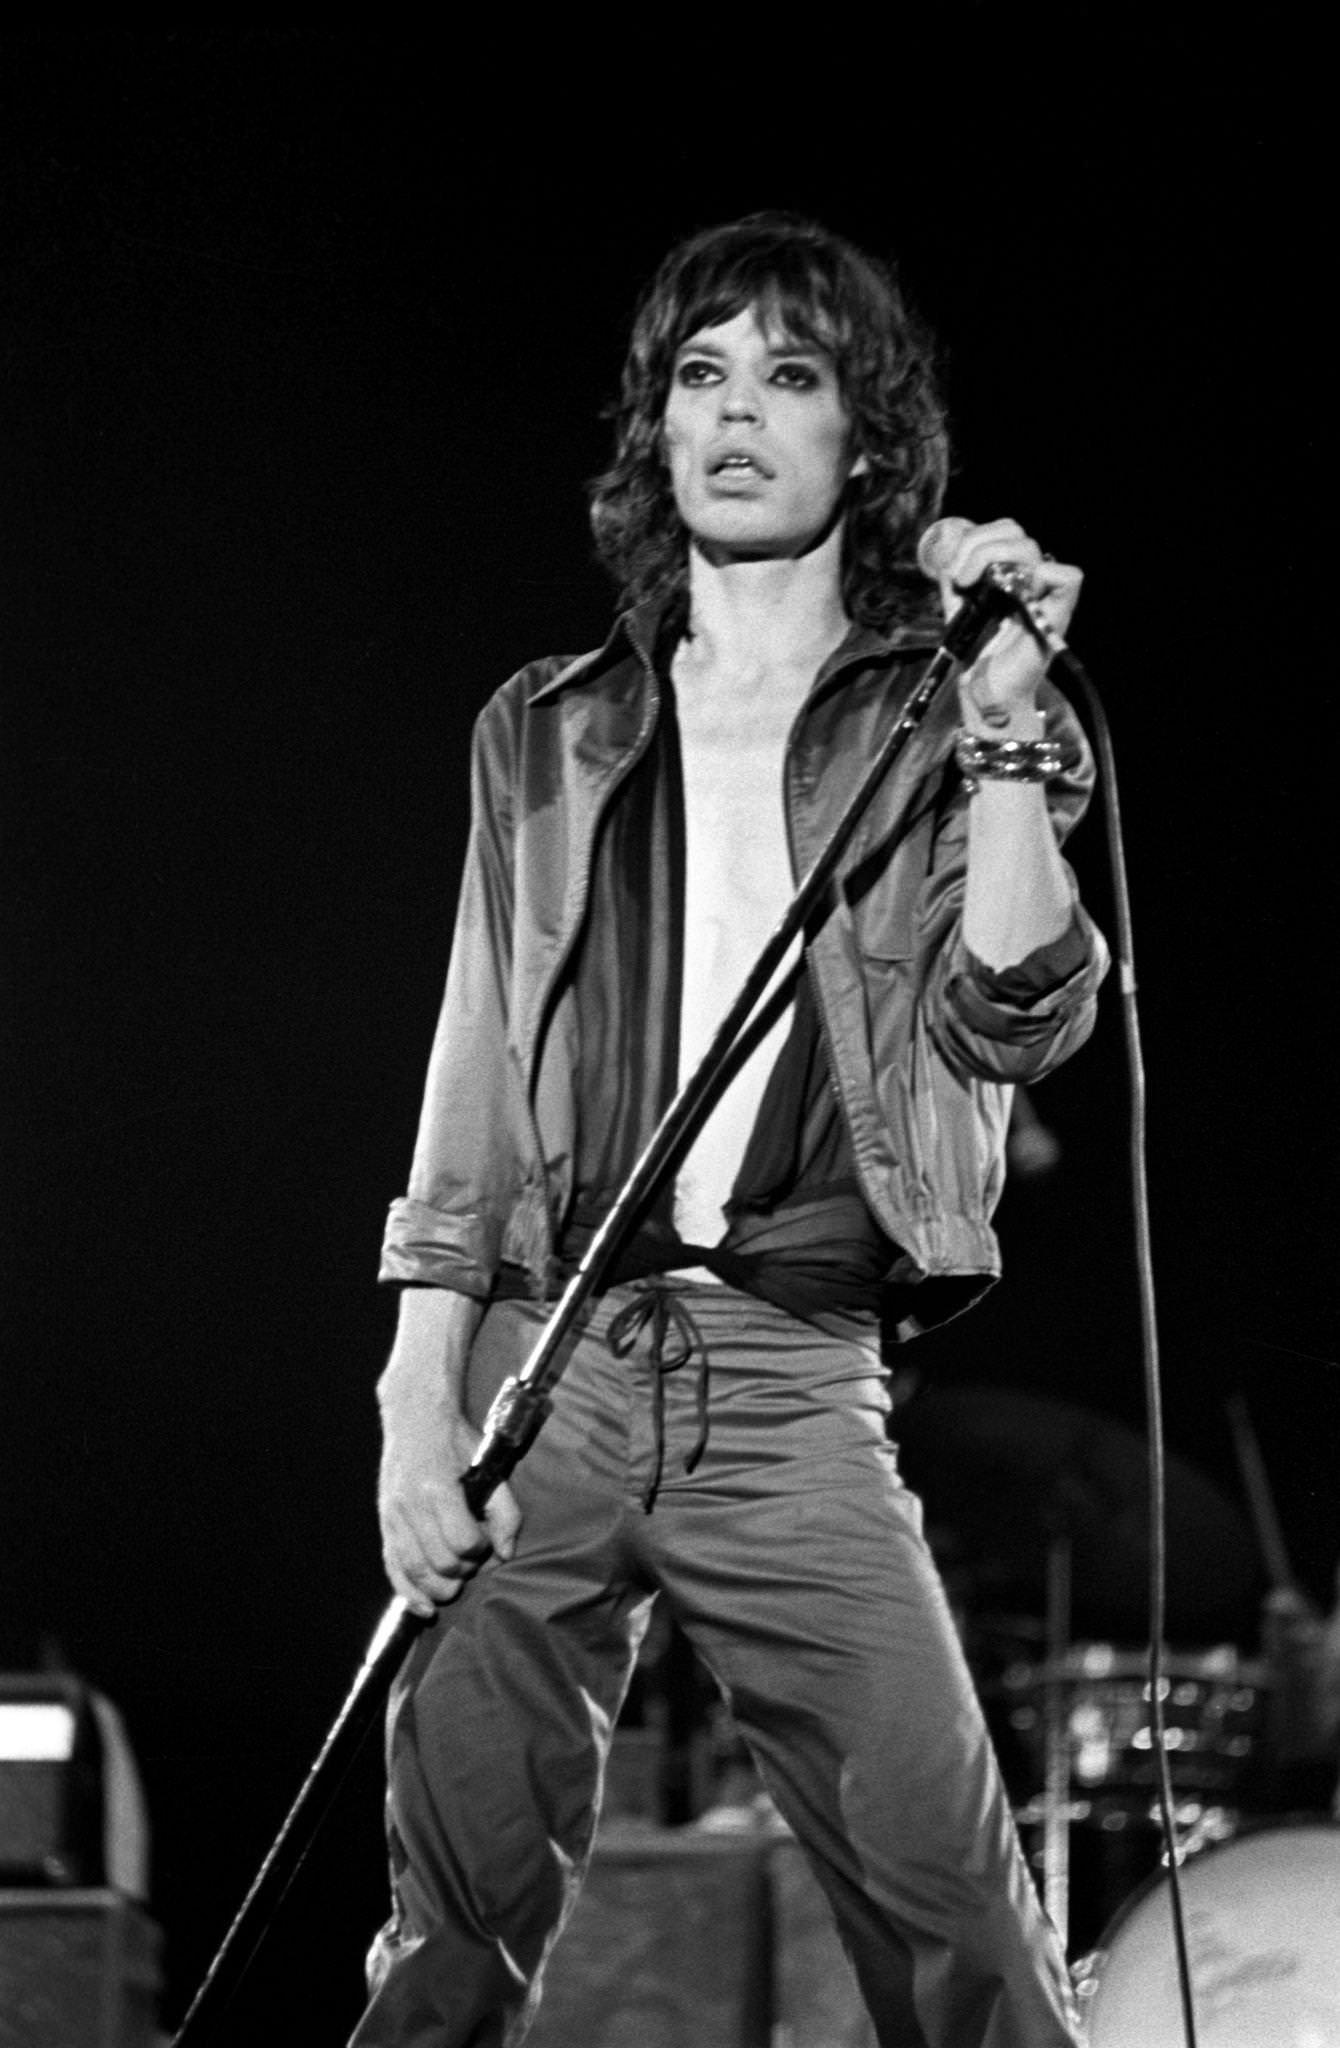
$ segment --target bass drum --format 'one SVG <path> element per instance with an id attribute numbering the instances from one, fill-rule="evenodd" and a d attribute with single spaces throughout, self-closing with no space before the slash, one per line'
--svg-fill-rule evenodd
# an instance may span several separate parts
<path id="1" fill-rule="evenodd" d="M 1193 1856 L 1182 1866 L 1181 1880 L 1199 2048 L 1340 2048 L 1340 1828 L 1324 1821 L 1265 1825 Z M 1167 1876 L 1160 1873 L 1129 1901 L 1113 1921 L 1102 1948 L 1077 1969 L 1079 1998 L 1088 2015 L 1088 2048 L 1185 2048 Z"/>

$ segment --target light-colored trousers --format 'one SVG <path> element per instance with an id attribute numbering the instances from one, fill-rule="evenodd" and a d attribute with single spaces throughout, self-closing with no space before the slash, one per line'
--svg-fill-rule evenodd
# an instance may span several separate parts
<path id="1" fill-rule="evenodd" d="M 592 1844 L 605 1757 L 654 1596 L 663 1596 L 722 1690 L 780 1812 L 800 1840 L 830 1901 L 883 2048 L 1070 2048 L 1075 2039 L 1065 1963 L 1033 1890 L 955 1627 L 886 1431 L 887 1397 L 872 1325 L 851 1321 L 830 1335 L 726 1286 L 658 1281 L 615 1289 L 587 1313 L 547 1423 L 511 1481 L 526 1516 L 514 1560 L 489 1564 L 412 1649 L 394 1689 L 388 1720 L 389 1834 L 395 1911 L 369 1958 L 370 2001 L 350 2048 L 516 2048 L 537 2006 L 545 1959 L 574 1901 Z M 505 1302 L 486 1312 L 471 1360 L 471 1406 L 481 1411 L 502 1378 L 523 1364 L 545 1323 L 539 1306 Z M 622 1358 L 608 1344 L 611 1321 L 639 1316 L 649 1316 Z M 709 1422 L 707 1446 L 692 1473 L 683 1466 L 700 1432 L 704 1370 Z M 664 1454 L 652 1511 L 644 1500 Z"/>

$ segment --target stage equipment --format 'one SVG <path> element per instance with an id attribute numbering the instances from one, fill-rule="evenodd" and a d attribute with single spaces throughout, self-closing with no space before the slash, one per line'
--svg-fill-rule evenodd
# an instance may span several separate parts
<path id="1" fill-rule="evenodd" d="M 1287 1549 L 1259 1441 L 1245 1398 L 1238 1393 L 1227 1400 L 1225 1409 L 1261 1556 L 1268 1572 L 1273 1590 L 1298 1593 L 1298 1583 Z"/>
<path id="2" fill-rule="evenodd" d="M 713 1834 L 690 1828 L 614 1827 L 601 1832 L 581 1896 L 546 1971 L 543 2000 L 527 2048 L 707 2048 L 875 2048 L 874 2031 L 823 1895 L 792 1835 L 779 1827 Z"/>
<path id="3" fill-rule="evenodd" d="M 1019 1666 L 1005 1674 L 1004 1690 L 1009 1722 L 1042 1767 L 1047 1699 L 1054 1696 L 1061 1700 L 1071 1798 L 1084 1807 L 1080 1818 L 1102 1825 L 1147 1815 L 1156 1782 L 1145 1653 L 1109 1643 L 1074 1642 L 1058 1662 Z M 1176 1795 L 1239 1810 L 1241 1790 L 1264 1725 L 1266 1702 L 1264 1666 L 1242 1658 L 1231 1643 L 1196 1652 L 1166 1652 L 1165 1739 Z"/>
<path id="4" fill-rule="evenodd" d="M 590 1245 L 524 1368 L 502 1386 L 487 1416 L 478 1452 L 461 1485 L 476 1516 L 526 1452 L 550 1410 L 551 1394 L 565 1366 L 564 1346 L 578 1316 L 647 1202 L 687 1145 L 736 1042 L 799 934 L 835 879 L 839 862 L 874 796 L 897 766 L 909 788 L 952 746 L 957 716 L 927 724 L 927 715 L 951 678 L 973 661 L 1004 619 L 1017 616 L 1027 624 L 1052 662 L 1058 659 L 1089 687 L 1079 664 L 1031 600 L 1031 571 L 1003 564 L 989 569 L 966 592 L 938 647 L 877 750 L 823 848 L 769 938 L 698 1065 L 674 1098 Z M 347 1699 L 176 2036 L 175 2048 L 199 2048 L 222 2011 L 269 1918 L 300 1863 L 366 1731 L 383 1706 L 396 1671 L 422 1623 L 398 1596 L 385 1610 Z"/>
<path id="5" fill-rule="evenodd" d="M 634 2048 L 651 2041 L 668 2048 L 695 2048 L 708 2041 L 722 2048 L 770 2048 L 772 2037 L 771 1957 L 767 1839 L 701 1835 L 689 1829 L 613 1828 L 598 1842 L 573 1918 L 545 1971 L 543 2002 L 527 2043 L 534 2048 Z"/>
<path id="6" fill-rule="evenodd" d="M 0 1676 L 0 2048 L 160 2048 L 157 2020 L 159 1932 L 138 1902 L 147 1894 L 147 1822 L 139 1779 L 119 1715 L 107 1700 L 72 1674 L 55 1673 Z"/>
<path id="7" fill-rule="evenodd" d="M 143 1899 L 148 1891 L 148 1824 L 139 1777 L 120 1716 L 108 1700 L 71 1673 L 0 1675 L 0 1885 L 109 1885 L 131 1897 Z"/>
<path id="8" fill-rule="evenodd" d="M 0 1677 L 0 1884 L 97 1885 L 105 1876 L 102 1748 L 87 1689 L 73 1677 L 22 1675 Z"/>
<path id="9" fill-rule="evenodd" d="M 0 2048 L 162 2048 L 156 2013 L 160 1981 L 158 1928 L 132 1899 L 106 1888 L 0 1890 Z"/>
<path id="10" fill-rule="evenodd" d="M 1148 1653 L 1099 1644 L 1074 1647 L 1075 1626 L 1135 1637 L 1146 1620 L 1142 1600 L 1150 1564 L 1147 1448 L 1133 1431 L 1098 1413 L 1049 1398 L 985 1387 L 931 1388 L 912 1395 L 895 1413 L 902 1471 L 923 1499 L 931 1547 L 952 1557 L 956 1591 L 969 1613 L 1042 1612 L 1042 1659 L 1023 1654 L 1006 1667 L 975 1671 L 1050 1917 L 1065 1942 L 1072 1932 L 1072 1853 L 1085 1879 L 1076 1925 L 1086 1944 L 1095 1938 L 1093 1884 L 1100 1883 L 1104 1919 L 1117 1901 L 1106 1890 L 1106 1866 L 1141 1876 L 1157 1852 L 1160 1775 L 1156 1742 L 1161 1740 L 1180 1814 L 1188 1813 L 1183 1751 L 1192 1738 L 1187 1674 L 1160 1668 L 1159 1735 L 1155 1736 Z M 1166 1603 L 1189 1636 L 1249 1622 L 1260 1578 L 1249 1533 L 1233 1506 L 1189 1464 L 1169 1458 L 1165 1469 Z M 1234 1680 L 1198 1696 L 1205 1711 L 1223 1720 L 1235 1699 L 1240 1724 L 1223 1733 L 1224 1743 L 1245 1741 L 1248 1720 L 1254 1736 L 1264 1702 L 1257 1673 L 1250 1691 Z M 1093 1778 L 1105 1739 L 1103 1770 L 1123 1768 L 1109 1745 L 1125 1743 L 1127 1771 L 1141 1764 L 1140 1817 L 1095 1800 Z M 1129 1838 L 1098 1857 L 1074 1832 L 1089 1823 L 1100 1829 L 1124 1828 Z M 1106 1690 L 1097 1698 L 1098 1665 L 1106 1660 Z M 1243 1748 L 1233 1777 L 1239 1783 L 1250 1749 Z"/>
<path id="11" fill-rule="evenodd" d="M 1179 1874 L 1186 1904 L 1192 1977 L 1204 2048 L 1327 2048 L 1340 2040 L 1340 1828 L 1306 1820 L 1247 1832 L 1187 1859 Z M 1077 1989 L 1089 2017 L 1088 2048 L 1180 2048 L 1184 2039 L 1168 1913 L 1167 1874 L 1158 1874 L 1121 1909 L 1096 1952 L 1077 1967 Z"/>
<path id="12" fill-rule="evenodd" d="M 1103 1643 L 1077 1643 L 1058 1658 L 1006 1671 L 1001 1704 L 1012 1734 L 1030 1755 L 1035 1791 L 1014 1809 L 1026 1855 L 1040 1876 L 1044 1897 L 1072 1956 L 1092 1947 L 1121 1904 L 1158 1865 L 1163 1842 L 1156 1801 L 1158 1783 L 1146 1651 Z M 1164 1749 L 1172 1783 L 1181 1854 L 1236 1834 L 1242 1823 L 1252 1765 L 1261 1744 L 1267 1704 L 1263 1668 L 1240 1658 L 1233 1644 L 1224 1644 L 1201 1653 L 1165 1652 Z"/>

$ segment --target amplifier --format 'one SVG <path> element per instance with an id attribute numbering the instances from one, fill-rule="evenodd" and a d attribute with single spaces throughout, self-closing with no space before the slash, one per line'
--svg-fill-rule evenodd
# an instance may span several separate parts
<path id="1" fill-rule="evenodd" d="M 526 2048 L 777 2048 L 875 2048 L 875 2037 L 825 1900 L 790 1834 L 753 1830 L 736 1833 L 644 1826 L 630 1822 L 602 1829 L 581 1896 L 547 1969 L 543 2000 Z"/>
<path id="2" fill-rule="evenodd" d="M 758 1839 L 695 1834 L 690 1830 L 615 1825 L 598 1844 L 578 1904 L 547 1968 L 543 2000 L 527 2048 L 708 2048 L 770 2048 L 767 1844 Z"/>
<path id="3" fill-rule="evenodd" d="M 5 1675 L 0 1681 L 0 1884 L 98 1885 L 106 1881 L 102 1744 L 89 1692 L 77 1679 L 58 1676 Z"/>
<path id="4" fill-rule="evenodd" d="M 103 1889 L 27 1890 L 0 1890 L 0 2048 L 158 2048 L 159 1932 L 144 1911 L 121 1893 Z"/>

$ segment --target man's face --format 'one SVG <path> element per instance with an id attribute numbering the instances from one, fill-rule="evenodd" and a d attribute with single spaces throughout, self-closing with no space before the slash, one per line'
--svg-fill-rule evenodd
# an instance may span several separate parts
<path id="1" fill-rule="evenodd" d="M 849 422 L 830 355 L 811 345 L 792 341 L 750 307 L 720 325 L 696 331 L 676 353 L 664 419 L 664 442 L 677 509 L 695 542 L 714 561 L 800 555 L 826 532 L 848 478 L 865 468 L 865 458 L 851 455 Z"/>

